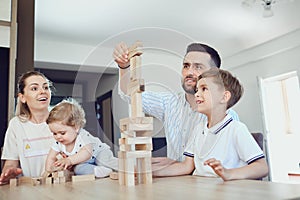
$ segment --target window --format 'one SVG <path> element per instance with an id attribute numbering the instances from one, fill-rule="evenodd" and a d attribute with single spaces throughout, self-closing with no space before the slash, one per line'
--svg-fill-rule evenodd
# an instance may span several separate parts
<path id="1" fill-rule="evenodd" d="M 299 82 L 297 72 L 293 71 L 294 72 L 287 73 L 272 77 L 264 78 L 259 78 L 260 92 L 261 96 L 262 112 L 264 121 L 265 133 L 267 140 L 268 160 L 270 168 L 270 176 L 272 181 L 283 182 L 288 182 L 288 172 L 299 168 L 300 156 L 298 156 L 298 152 L 300 152 L 300 123 L 299 119 L 300 111 L 300 103 Z"/>

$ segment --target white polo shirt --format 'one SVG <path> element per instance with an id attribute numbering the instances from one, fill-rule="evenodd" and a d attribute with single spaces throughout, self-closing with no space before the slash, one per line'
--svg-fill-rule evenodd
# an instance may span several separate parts
<path id="1" fill-rule="evenodd" d="M 247 165 L 254 161 L 264 157 L 263 152 L 258 145 L 245 125 L 239 121 L 233 120 L 231 116 L 227 115 L 223 120 L 214 126 L 208 129 L 207 126 L 207 120 L 203 121 L 195 127 L 193 134 L 188 143 L 184 155 L 187 156 L 194 157 L 195 169 L 193 175 L 206 176 L 219 177 L 215 173 L 212 168 L 202 163 L 211 158 L 214 158 L 221 161 L 222 165 L 226 168 L 238 168 Z"/>

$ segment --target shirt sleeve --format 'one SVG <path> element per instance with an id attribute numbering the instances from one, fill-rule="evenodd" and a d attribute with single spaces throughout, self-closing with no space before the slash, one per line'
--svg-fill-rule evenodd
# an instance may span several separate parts
<path id="1" fill-rule="evenodd" d="M 196 138 L 197 140 L 196 135 L 199 134 L 198 126 L 196 126 L 193 130 L 193 131 L 190 138 L 188 140 L 186 148 L 183 154 L 184 155 L 190 157 L 194 157 L 195 151 L 195 143 L 197 143 Z"/>
<path id="2" fill-rule="evenodd" d="M 240 158 L 245 162 L 249 164 L 257 160 L 265 157 L 263 152 L 259 146 L 256 142 L 246 126 L 245 125 L 241 123 L 241 124 L 236 135 L 236 144 L 238 153 Z"/>
<path id="3" fill-rule="evenodd" d="M 162 121 L 164 120 L 165 116 L 166 106 L 170 101 L 171 95 L 170 93 L 160 92 L 154 92 L 146 91 L 142 93 L 142 97 L 143 109 L 145 113 L 155 117 Z"/>
<path id="4" fill-rule="evenodd" d="M 14 120 L 17 120 L 15 119 L 14 119 L 10 121 L 9 124 L 7 131 L 6 131 L 4 143 L 2 155 L 1 159 L 6 160 L 19 160 L 19 156 L 18 149 L 17 145 L 16 132 L 14 128 Z"/>

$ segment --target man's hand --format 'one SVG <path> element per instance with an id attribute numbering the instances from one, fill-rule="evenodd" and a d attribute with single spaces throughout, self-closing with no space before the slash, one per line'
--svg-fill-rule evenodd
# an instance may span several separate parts
<path id="1" fill-rule="evenodd" d="M 118 44 L 115 48 L 113 52 L 113 57 L 115 61 L 119 66 L 119 67 L 124 68 L 126 68 L 130 63 L 128 59 L 128 53 L 129 53 L 127 45 L 123 42 L 122 42 Z"/>

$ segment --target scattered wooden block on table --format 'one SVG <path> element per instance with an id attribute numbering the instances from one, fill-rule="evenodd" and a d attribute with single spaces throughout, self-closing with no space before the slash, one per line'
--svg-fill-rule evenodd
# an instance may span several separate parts
<path id="1" fill-rule="evenodd" d="M 72 182 L 76 182 L 87 181 L 93 181 L 95 180 L 95 176 L 94 174 L 91 174 L 87 175 L 78 175 L 74 176 L 73 174 L 72 178 Z"/>
<path id="2" fill-rule="evenodd" d="M 118 180 L 118 172 L 114 172 L 110 173 L 109 178 L 110 176 L 110 179 L 114 180 Z"/>
<path id="3" fill-rule="evenodd" d="M 18 185 L 17 178 L 14 178 L 10 179 L 9 184 L 10 182 L 10 187 L 14 187 Z"/>

